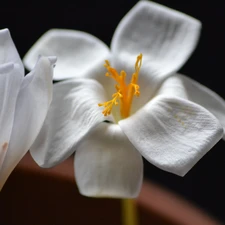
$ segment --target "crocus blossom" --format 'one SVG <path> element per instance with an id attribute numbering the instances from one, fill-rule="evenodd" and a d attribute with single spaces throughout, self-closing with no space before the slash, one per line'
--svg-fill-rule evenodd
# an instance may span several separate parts
<path id="1" fill-rule="evenodd" d="M 32 71 L 24 77 L 24 67 L 11 37 L 8 29 L 0 30 L 0 125 L 1 129 L 0 134 L 0 190 L 1 190 L 5 182 L 12 171 L 28 150 L 36 138 L 42 126 L 52 99 L 52 87 L 53 65 L 56 61 L 56 57 L 40 57 Z"/>
<path id="2" fill-rule="evenodd" d="M 143 167 L 142 156 L 154 165 L 166 171 L 183 176 L 223 137 L 225 124 L 225 105 L 223 99 L 207 88 L 187 77 L 176 73 L 188 59 L 194 50 L 198 41 L 201 27 L 201 23 L 192 17 L 152 2 L 140 1 L 132 8 L 119 24 L 113 36 L 110 49 L 98 39 L 89 34 L 79 31 L 56 29 L 51 30 L 46 33 L 37 41 L 24 58 L 24 62 L 27 68 L 32 68 L 38 54 L 48 55 L 53 54 L 58 56 L 58 62 L 54 76 L 55 80 L 67 79 L 54 85 L 53 100 L 48 114 L 42 129 L 30 150 L 35 161 L 42 167 L 50 167 L 59 163 L 75 152 L 75 176 L 80 193 L 87 196 L 136 197 L 140 190 L 143 174 Z"/>

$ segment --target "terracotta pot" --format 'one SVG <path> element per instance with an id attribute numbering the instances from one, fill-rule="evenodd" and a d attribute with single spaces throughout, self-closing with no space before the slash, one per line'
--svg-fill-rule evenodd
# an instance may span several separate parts
<path id="1" fill-rule="evenodd" d="M 121 225 L 121 203 L 119 199 L 107 199 L 89 198 L 81 196 L 78 191 L 74 180 L 73 163 L 73 158 L 71 157 L 61 164 L 51 169 L 42 169 L 37 166 L 32 159 L 29 152 L 22 160 L 11 175 L 0 194 L 0 224 L 9 225 L 90 225 L 96 224 L 101 225 Z M 157 185 L 145 180 L 139 197 L 137 201 L 140 222 L 140 225 L 176 225 L 208 225 L 221 224 L 208 216 L 202 211 L 174 194 L 167 191 Z"/>

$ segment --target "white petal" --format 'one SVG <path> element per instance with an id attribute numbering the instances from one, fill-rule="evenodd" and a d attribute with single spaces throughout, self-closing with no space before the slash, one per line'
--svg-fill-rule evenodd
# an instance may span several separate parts
<path id="1" fill-rule="evenodd" d="M 141 155 L 138 152 L 123 133 L 118 125 L 103 123 L 94 128 L 81 142 L 77 149 L 75 156 L 75 174 L 76 180 L 80 193 L 87 196 L 98 197 L 134 198 L 138 196 L 141 187 L 143 174 L 143 164 Z"/>
<path id="2" fill-rule="evenodd" d="M 188 99 L 188 98 L 185 87 L 182 80 L 181 80 L 180 76 L 174 75 L 169 77 L 161 84 L 161 85 L 156 92 L 153 92 L 154 88 L 152 85 L 152 82 L 149 86 L 148 84 L 149 83 L 144 80 L 146 79 L 139 79 L 143 82 L 139 82 L 141 95 L 137 98 L 136 97 L 133 99 L 132 108 L 131 114 L 133 114 L 143 106 L 151 99 L 152 99 L 156 96 L 161 95 L 169 96 L 174 97 L 172 96 Z"/>
<path id="3" fill-rule="evenodd" d="M 149 162 L 162 169 L 179 175 L 184 176 L 195 164 L 205 154 L 219 141 L 223 134 L 223 130 L 218 121 L 211 113 L 201 106 L 181 98 L 172 98 L 163 96 L 159 96 L 147 104 L 133 116 L 119 122 L 120 127 L 128 137 L 131 142 Z"/>
<path id="4" fill-rule="evenodd" d="M 163 95 L 169 97 L 177 97 L 181 98 L 188 99 L 188 95 L 186 89 L 180 76 L 175 74 L 175 75 L 172 76 L 166 79 L 162 84 L 155 94 L 154 98 L 155 97 L 159 95 Z"/>
<path id="5" fill-rule="evenodd" d="M 13 65 L 15 64 L 7 63 L 9 64 L 0 65 L 0 125 L 1 129 L 0 134 L 0 170 L 1 172 L 1 167 L 4 160 L 5 155 L 7 151 L 13 125 L 14 115 L 17 97 L 20 87 L 23 76 L 23 74 L 20 74 L 20 69 L 17 64 Z"/>
<path id="6" fill-rule="evenodd" d="M 52 95 L 52 80 L 53 72 L 51 61 L 47 58 L 43 57 L 39 59 L 39 60 L 33 71 L 29 74 L 23 79 L 23 83 L 19 92 L 16 104 L 15 114 L 11 137 L 6 155 L 0 173 L 0 190 L 10 174 L 17 164 L 29 149 L 32 144 L 37 136 L 43 124 L 45 118 L 47 114 L 48 108 L 51 101 Z"/>
<path id="7" fill-rule="evenodd" d="M 10 33 L 8 29 L 4 29 L 0 30 L 0 64 L 11 63 L 18 64 L 19 70 L 22 75 L 24 75 L 24 67 L 21 60 L 16 48 L 11 37 Z"/>
<path id="8" fill-rule="evenodd" d="M 57 80 L 69 78 L 80 77 L 89 70 L 93 67 L 100 62 L 104 63 L 105 58 L 109 51 L 107 46 L 97 38 L 89 34 L 80 31 L 76 31 L 59 29 L 52 29 L 45 33 L 33 46 L 24 57 L 24 63 L 26 67 L 30 70 L 34 65 L 37 59 L 38 55 L 56 55 L 58 59 L 56 67 L 54 73 L 54 79 Z"/>
<path id="9" fill-rule="evenodd" d="M 47 117 L 40 133 L 34 144 L 30 150 L 32 156 L 39 165 L 43 167 L 50 167 L 59 163 L 72 154 L 75 150 L 75 146 L 90 129 L 97 124 L 105 120 L 113 121 L 111 117 L 104 117 L 102 113 L 102 108 L 98 106 L 98 103 L 106 102 L 104 89 L 97 81 L 89 79 L 74 79 L 55 84 L 53 92 L 53 100 L 48 113 Z"/>
<path id="10" fill-rule="evenodd" d="M 113 54 L 116 55 L 118 60 L 116 64 L 122 69 L 129 70 L 129 68 L 122 68 L 122 66 L 127 64 L 131 68 L 129 72 L 132 72 L 137 55 L 141 53 L 143 54 L 143 60 L 142 73 L 147 73 L 149 77 L 149 81 L 144 81 L 151 85 L 155 88 L 155 83 L 159 83 L 169 75 L 175 71 L 179 70 L 188 59 L 195 48 L 198 40 L 201 26 L 200 22 L 197 20 L 180 12 L 168 8 L 159 4 L 148 1 L 139 1 L 134 7 L 121 21 L 116 30 L 112 40 L 111 46 Z"/>
<path id="11" fill-rule="evenodd" d="M 187 77 L 182 75 L 178 75 L 184 86 L 186 90 L 188 99 L 189 99 L 204 107 L 217 117 L 223 127 L 224 131 L 224 137 L 223 137 L 225 140 L 225 101 L 217 94 L 208 88 L 193 80 Z"/>
<path id="12" fill-rule="evenodd" d="M 4 142 L 6 143 L 3 143 L 0 149 L 0 171 L 2 166 L 2 165 L 5 158 L 6 153 L 8 148 L 8 142 Z"/>

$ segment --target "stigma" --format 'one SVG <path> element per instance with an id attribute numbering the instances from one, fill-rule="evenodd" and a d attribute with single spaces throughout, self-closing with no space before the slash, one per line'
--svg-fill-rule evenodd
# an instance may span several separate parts
<path id="1" fill-rule="evenodd" d="M 115 80 L 116 81 L 116 85 L 115 86 L 116 92 L 112 95 L 112 99 L 109 101 L 103 103 L 99 103 L 98 106 L 103 107 L 105 108 L 102 112 L 104 116 L 107 116 L 111 114 L 113 106 L 118 105 L 120 106 L 120 113 L 122 118 L 127 118 L 130 114 L 131 107 L 133 99 L 133 96 L 137 96 L 137 98 L 140 94 L 138 82 L 138 78 L 140 69 L 142 64 L 142 53 L 137 56 L 136 62 L 134 68 L 134 72 L 132 75 L 130 82 L 126 85 L 126 73 L 123 69 L 119 74 L 115 68 L 112 68 L 108 60 L 106 60 L 104 66 L 107 70 L 106 76 L 111 78 Z"/>

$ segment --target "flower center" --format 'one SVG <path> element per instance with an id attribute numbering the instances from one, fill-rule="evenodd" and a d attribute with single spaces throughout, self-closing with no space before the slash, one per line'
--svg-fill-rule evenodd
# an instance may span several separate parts
<path id="1" fill-rule="evenodd" d="M 116 82 L 115 88 L 117 91 L 112 96 L 112 100 L 103 103 L 99 103 L 98 106 L 102 106 L 105 108 L 102 112 L 104 116 L 110 115 L 112 108 L 114 105 L 118 105 L 120 103 L 120 113 L 122 118 L 127 118 L 130 114 L 131 105 L 132 105 L 133 96 L 138 96 L 140 95 L 138 81 L 138 77 L 142 62 L 142 54 L 139 54 L 136 61 L 135 66 L 135 70 L 132 76 L 131 80 L 129 84 L 126 84 L 126 72 L 122 70 L 119 75 L 116 69 L 112 68 L 108 60 L 106 60 L 104 65 L 108 71 L 105 75 L 109 77 L 114 79 Z M 119 99 L 119 103 L 118 102 Z"/>

